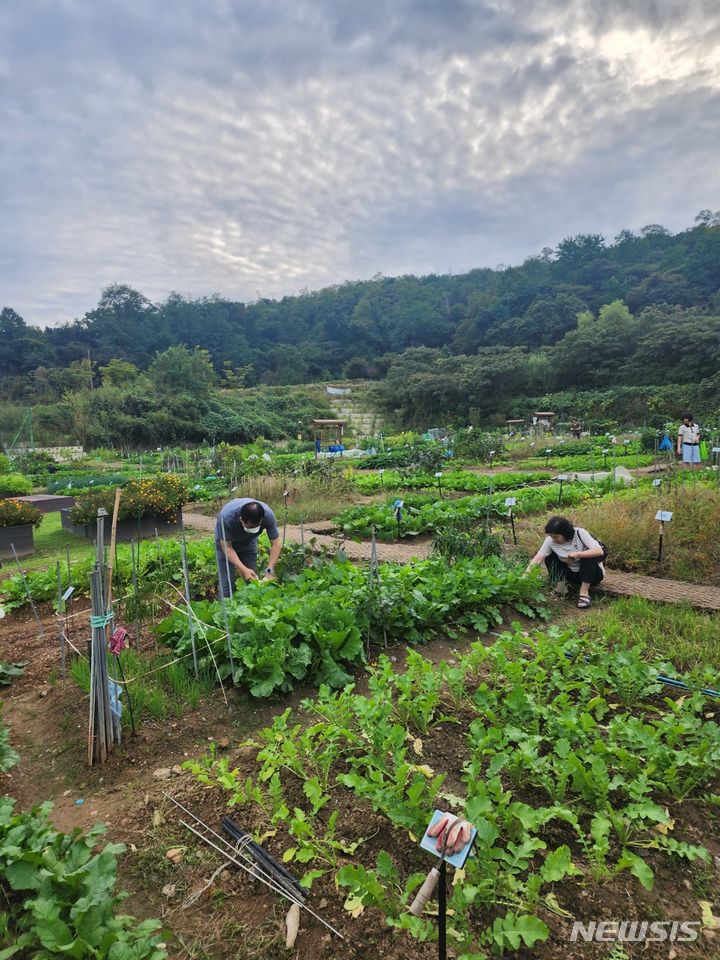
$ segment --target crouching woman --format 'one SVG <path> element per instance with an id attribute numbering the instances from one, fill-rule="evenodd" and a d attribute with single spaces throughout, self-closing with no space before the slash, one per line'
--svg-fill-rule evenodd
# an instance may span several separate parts
<path id="1" fill-rule="evenodd" d="M 571 583 L 579 586 L 578 608 L 585 609 L 591 606 L 590 588 L 600 583 L 604 577 L 603 559 L 605 555 L 604 547 L 583 528 L 574 526 L 569 519 L 559 516 L 552 516 L 545 527 L 546 538 L 538 551 L 528 564 L 527 571 L 544 561 L 547 567 L 552 583 Z"/>

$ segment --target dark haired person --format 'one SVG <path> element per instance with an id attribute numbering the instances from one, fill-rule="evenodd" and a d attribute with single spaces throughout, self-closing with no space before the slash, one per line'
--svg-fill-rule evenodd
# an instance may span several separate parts
<path id="1" fill-rule="evenodd" d="M 221 595 L 226 598 L 231 597 L 231 582 L 239 573 L 246 582 L 258 579 L 257 569 L 258 538 L 264 530 L 270 542 L 270 553 L 264 579 L 275 579 L 275 566 L 282 550 L 276 518 L 271 508 L 265 503 L 248 498 L 236 498 L 224 505 L 218 515 L 215 528 L 215 545 L 218 562 Z"/>
<path id="2" fill-rule="evenodd" d="M 530 560 L 526 572 L 544 560 L 552 583 L 569 582 L 579 586 L 578 608 L 585 609 L 591 606 L 590 588 L 601 582 L 604 576 L 603 558 L 605 553 L 603 546 L 583 528 L 574 526 L 568 518 L 553 515 L 545 526 L 546 537 L 537 554 Z"/>
<path id="3" fill-rule="evenodd" d="M 692 413 L 686 413 L 683 417 L 678 433 L 677 448 L 677 454 L 682 457 L 682 461 L 683 465 L 694 469 L 701 467 L 700 447 L 700 435 L 699 428 L 695 423 Z"/>

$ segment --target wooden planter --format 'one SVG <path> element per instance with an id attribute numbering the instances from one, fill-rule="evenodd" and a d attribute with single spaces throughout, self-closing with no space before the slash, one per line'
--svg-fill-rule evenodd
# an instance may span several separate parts
<path id="1" fill-rule="evenodd" d="M 27 556 L 34 554 L 33 527 L 31 524 L 25 524 L 9 527 L 4 527 L 0 528 L 0 560 L 13 560 L 14 556 L 11 545 L 14 545 L 18 557 Z"/>
<path id="2" fill-rule="evenodd" d="M 116 538 L 118 542 L 127 542 L 134 540 L 154 537 L 156 533 L 160 536 L 172 535 L 177 533 L 179 529 L 179 522 L 170 522 L 163 518 L 151 516 L 144 516 L 137 520 L 122 520 L 117 523 Z M 95 523 L 83 525 L 73 523 L 69 516 L 70 510 L 64 509 L 60 511 L 62 528 L 94 542 L 96 536 L 97 528 Z M 109 544 L 111 531 L 111 516 L 106 516 L 105 521 L 105 541 Z"/>

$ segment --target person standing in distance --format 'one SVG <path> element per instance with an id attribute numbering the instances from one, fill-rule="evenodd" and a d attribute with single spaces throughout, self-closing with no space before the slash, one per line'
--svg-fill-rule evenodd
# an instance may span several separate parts
<path id="1" fill-rule="evenodd" d="M 683 466 L 695 469 L 701 467 L 700 448 L 700 436 L 699 427 L 695 424 L 693 416 L 690 412 L 683 416 L 682 422 L 679 428 L 677 444 L 677 454 L 682 457 Z"/>
<path id="2" fill-rule="evenodd" d="M 240 574 L 246 582 L 258 579 L 257 568 L 258 538 L 264 530 L 270 542 L 268 565 L 264 572 L 264 580 L 275 580 L 275 567 L 282 549 L 276 518 L 271 508 L 265 503 L 248 498 L 236 498 L 224 505 L 218 515 L 215 528 L 215 545 L 218 564 L 221 595 L 225 598 L 231 597 L 231 576 L 233 580 Z"/>

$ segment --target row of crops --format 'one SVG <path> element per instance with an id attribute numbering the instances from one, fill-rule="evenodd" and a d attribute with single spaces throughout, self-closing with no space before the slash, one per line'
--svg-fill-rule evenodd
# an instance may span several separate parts
<path id="1" fill-rule="evenodd" d="M 372 929 L 378 953 L 394 930 L 424 942 L 437 936 L 433 916 L 412 917 L 408 909 L 429 865 L 417 844 L 433 808 L 450 809 L 478 827 L 474 853 L 449 890 L 449 937 L 458 958 L 474 960 L 536 948 L 552 935 L 565 941 L 580 884 L 589 904 L 622 876 L 623 899 L 633 899 L 632 883 L 646 891 L 692 864 L 711 864 L 711 855 L 685 812 L 689 799 L 710 809 L 720 801 L 716 792 L 720 729 L 704 696 L 698 693 L 673 699 L 665 695 L 658 676 L 673 669 L 663 662 L 645 660 L 641 648 L 610 647 L 600 638 L 580 638 L 574 630 L 552 630 L 531 635 L 517 630 L 501 635 L 491 647 L 478 641 L 453 661 L 436 664 L 413 651 L 402 673 L 384 656 L 369 672 L 367 697 L 348 687 L 334 693 L 328 686 L 302 705 L 302 715 L 287 710 L 255 739 L 255 759 L 222 758 L 212 751 L 205 759 L 187 764 L 201 782 L 222 792 L 229 807 L 242 810 L 243 822 L 263 835 L 275 856 L 299 869 L 303 884 L 329 904 L 330 916 L 353 939 Z M 700 906 L 690 897 L 681 915 L 700 921 Z M 343 891 L 345 920 L 335 891 Z"/>
<path id="2" fill-rule="evenodd" d="M 517 513 L 528 514 L 570 507 L 596 496 L 603 495 L 613 489 L 612 481 L 605 479 L 594 484 L 579 482 L 552 483 L 536 487 L 507 488 L 500 493 L 468 496 L 458 499 L 442 498 L 437 495 L 409 494 L 401 500 L 389 501 L 384 504 L 365 504 L 352 507 L 339 514 L 335 521 L 339 529 L 351 538 L 368 539 L 374 527 L 378 539 L 389 540 L 401 536 L 428 534 L 450 523 L 479 523 L 507 513 L 507 491 L 511 489 L 515 503 L 513 508 Z"/>

